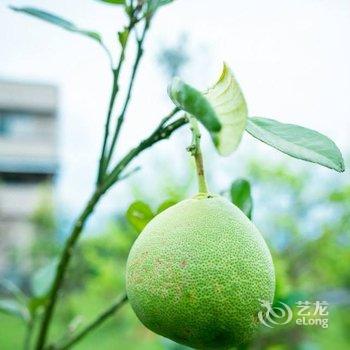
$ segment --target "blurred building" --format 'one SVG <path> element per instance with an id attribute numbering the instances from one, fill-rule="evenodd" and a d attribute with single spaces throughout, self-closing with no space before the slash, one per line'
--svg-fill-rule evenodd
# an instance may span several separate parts
<path id="1" fill-rule="evenodd" d="M 57 169 L 56 127 L 57 97 L 57 91 L 55 87 L 50 85 L 21 83 L 0 80 L 0 275 L 8 268 L 15 256 L 22 257 L 30 243 L 35 238 L 35 229 L 31 219 L 33 213 L 40 204 L 44 186 L 50 192 Z"/>

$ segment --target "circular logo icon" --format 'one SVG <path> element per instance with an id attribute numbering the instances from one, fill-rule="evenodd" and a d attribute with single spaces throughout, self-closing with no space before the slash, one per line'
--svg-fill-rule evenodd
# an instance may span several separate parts
<path id="1" fill-rule="evenodd" d="M 272 328 L 276 325 L 283 325 L 289 323 L 292 319 L 293 316 L 291 308 L 286 304 L 280 301 L 278 302 L 280 306 L 274 306 L 273 308 L 271 302 L 264 300 L 260 300 L 260 304 L 264 309 L 259 311 L 258 316 L 260 322 L 267 327 Z"/>

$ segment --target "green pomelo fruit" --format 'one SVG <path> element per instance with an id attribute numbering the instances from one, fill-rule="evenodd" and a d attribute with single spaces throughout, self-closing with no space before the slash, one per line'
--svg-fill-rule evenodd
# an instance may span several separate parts
<path id="1" fill-rule="evenodd" d="M 142 323 L 152 331 L 175 341 L 197 349 L 224 349 L 245 344 L 250 341 L 259 323 L 257 314 L 261 309 L 260 300 L 272 302 L 275 288 L 275 276 L 271 255 L 262 236 L 250 220 L 235 206 L 222 197 L 198 195 L 194 198 L 182 201 L 159 214 L 148 224 L 135 242 L 128 257 L 126 277 L 127 293 L 131 306 Z"/>

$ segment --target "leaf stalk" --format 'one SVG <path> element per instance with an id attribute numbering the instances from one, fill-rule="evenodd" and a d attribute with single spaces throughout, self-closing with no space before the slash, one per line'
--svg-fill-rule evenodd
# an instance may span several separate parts
<path id="1" fill-rule="evenodd" d="M 201 138 L 201 134 L 199 128 L 198 123 L 195 117 L 189 115 L 188 117 L 192 134 L 192 143 L 187 149 L 195 159 L 197 177 L 198 183 L 198 187 L 199 193 L 208 193 L 208 189 L 206 180 L 205 175 L 203 159 L 200 143 Z"/>

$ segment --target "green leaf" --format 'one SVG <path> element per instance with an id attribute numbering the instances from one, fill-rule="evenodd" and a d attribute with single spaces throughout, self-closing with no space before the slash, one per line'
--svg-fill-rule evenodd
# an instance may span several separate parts
<path id="1" fill-rule="evenodd" d="M 31 315 L 33 316 L 35 315 L 37 310 L 42 307 L 46 304 L 48 300 L 48 296 L 44 296 L 46 297 L 32 297 L 28 302 L 28 308 Z"/>
<path id="2" fill-rule="evenodd" d="M 118 39 L 123 49 L 124 48 L 125 48 L 128 38 L 129 34 L 129 30 L 126 28 L 123 29 L 125 30 L 118 32 Z"/>
<path id="3" fill-rule="evenodd" d="M 55 258 L 49 263 L 45 266 L 39 269 L 33 276 L 31 280 L 31 288 L 33 295 L 37 298 L 42 298 L 48 295 L 49 292 L 55 277 L 58 264 L 58 260 Z"/>
<path id="4" fill-rule="evenodd" d="M 168 90 L 168 93 L 174 103 L 183 110 L 196 117 L 208 130 L 219 153 L 224 156 L 229 155 L 236 150 L 241 140 L 244 131 L 246 127 L 248 112 L 246 103 L 242 92 L 229 67 L 224 63 L 222 72 L 219 79 L 213 86 L 202 93 L 177 78 L 174 79 Z"/>
<path id="5" fill-rule="evenodd" d="M 161 204 L 158 208 L 157 210 L 157 214 L 161 213 L 163 211 L 176 204 L 177 204 L 177 202 L 173 200 L 167 200 L 162 203 Z"/>
<path id="6" fill-rule="evenodd" d="M 159 0 L 160 4 L 160 6 L 163 6 L 173 2 L 175 0 Z"/>
<path id="7" fill-rule="evenodd" d="M 162 6 L 172 3 L 175 0 L 148 0 L 149 7 L 153 9 L 155 9 Z"/>
<path id="8" fill-rule="evenodd" d="M 114 5 L 123 5 L 125 4 L 125 0 L 98 0 L 98 1 Z"/>
<path id="9" fill-rule="evenodd" d="M 101 44 L 102 40 L 100 34 L 96 32 L 92 31 L 86 30 L 79 28 L 71 22 L 60 17 L 45 11 L 36 8 L 30 7 L 18 7 L 10 6 L 11 9 L 15 11 L 24 13 L 35 17 L 55 25 L 60 27 L 68 31 L 84 35 L 97 41 Z"/>
<path id="10" fill-rule="evenodd" d="M 220 131 L 221 127 L 215 112 L 208 100 L 205 98 L 201 92 L 189 85 L 185 83 L 178 78 L 174 78 L 168 89 L 168 94 L 176 106 L 197 118 L 207 129 L 210 132 L 216 132 Z"/>
<path id="11" fill-rule="evenodd" d="M 1 299 L 0 302 L 0 312 L 20 318 L 26 321 L 28 321 L 29 315 L 28 311 L 24 305 L 16 300 L 12 299 Z"/>
<path id="12" fill-rule="evenodd" d="M 0 283 L 0 285 L 4 288 L 12 295 L 17 299 L 17 301 L 21 303 L 22 304 L 26 304 L 28 299 L 26 295 L 24 293 L 19 287 L 9 280 L 2 280 Z"/>
<path id="13" fill-rule="evenodd" d="M 233 204 L 234 204 L 243 211 L 246 216 L 250 219 L 252 218 L 253 204 L 253 202 L 251 194 L 251 188 L 250 184 L 247 180 L 243 179 L 238 179 L 232 183 L 230 190 L 231 200 Z"/>
<path id="14" fill-rule="evenodd" d="M 248 112 L 246 103 L 240 87 L 227 64 L 224 63 L 222 72 L 216 84 L 205 92 L 204 95 L 208 100 L 215 111 L 221 125 L 221 130 L 216 134 L 212 135 L 214 143 L 216 146 L 219 153 L 224 156 L 227 156 L 236 150 L 240 142 L 247 123 Z"/>
<path id="15" fill-rule="evenodd" d="M 248 119 L 248 123 L 246 129 L 252 136 L 273 147 L 293 157 L 322 165 L 340 172 L 345 170 L 343 158 L 340 151 L 333 141 L 321 133 L 297 125 L 281 123 L 271 119 L 256 117 Z"/>
<path id="16" fill-rule="evenodd" d="M 136 230 L 137 232 L 141 232 L 143 229 L 147 224 L 154 216 L 154 215 L 149 205 L 141 201 L 134 201 L 129 207 L 126 214 L 127 219 L 130 223 Z"/>

